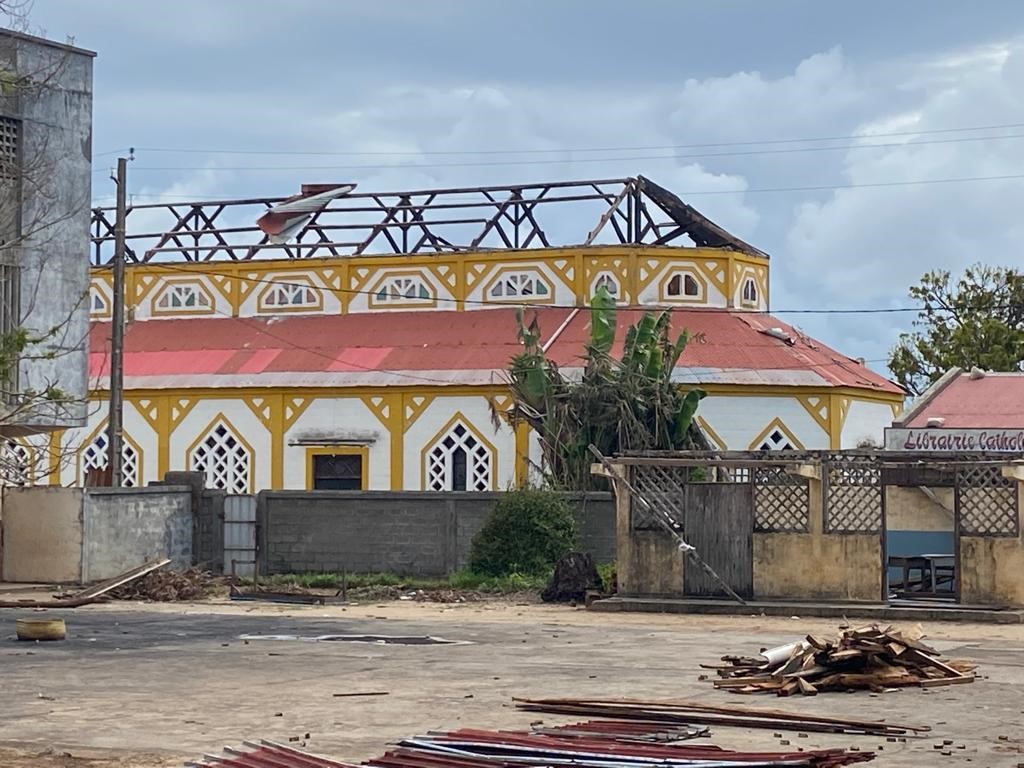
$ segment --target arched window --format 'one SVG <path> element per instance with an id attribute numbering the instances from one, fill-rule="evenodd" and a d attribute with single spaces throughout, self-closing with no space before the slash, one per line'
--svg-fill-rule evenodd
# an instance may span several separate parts
<path id="1" fill-rule="evenodd" d="M 32 461 L 30 451 L 26 446 L 13 440 L 9 440 L 0 445 L 0 483 L 9 486 L 24 486 L 32 483 L 31 472 Z"/>
<path id="2" fill-rule="evenodd" d="M 413 275 L 395 276 L 386 279 L 374 294 L 375 301 L 379 303 L 405 304 L 412 303 L 419 303 L 432 300 L 434 297 L 431 290 L 421 277 Z"/>
<path id="3" fill-rule="evenodd" d="M 223 421 L 219 421 L 192 450 L 189 463 L 192 470 L 204 473 L 208 487 L 226 490 L 230 493 L 241 494 L 248 493 L 251 487 L 252 467 L 252 457 L 248 448 L 231 430 Z"/>
<path id="4" fill-rule="evenodd" d="M 158 312 L 195 311 L 211 310 L 211 302 L 207 293 L 197 283 L 172 283 L 164 288 L 154 303 L 154 309 Z"/>
<path id="5" fill-rule="evenodd" d="M 742 301 L 746 304 L 756 304 L 758 301 L 758 290 L 754 279 L 748 276 L 743 283 L 742 294 Z"/>
<path id="6" fill-rule="evenodd" d="M 109 435 L 105 426 L 87 447 L 83 449 L 80 455 L 80 473 L 83 484 L 90 470 L 106 470 L 108 466 Z M 123 487 L 138 487 L 140 482 L 139 472 L 140 460 L 139 451 L 126 439 L 122 439 L 121 460 L 122 483 Z"/>
<path id="7" fill-rule="evenodd" d="M 602 287 L 606 289 L 610 296 L 616 299 L 620 298 L 620 286 L 618 280 L 612 275 L 608 273 L 601 273 L 594 282 L 593 293 L 596 294 Z"/>
<path id="8" fill-rule="evenodd" d="M 671 276 L 666 285 L 665 292 L 666 296 L 674 298 L 699 298 L 701 294 L 701 290 L 700 285 L 695 277 L 688 273 L 676 273 Z"/>
<path id="9" fill-rule="evenodd" d="M 493 459 L 490 449 L 472 433 L 466 425 L 457 421 L 429 450 L 427 456 L 427 489 L 438 491 L 487 491 L 492 489 Z"/>
<path id="10" fill-rule="evenodd" d="M 491 286 L 489 292 L 489 297 L 498 299 L 521 298 L 533 299 L 538 298 L 545 298 L 551 295 L 551 287 L 537 271 L 523 271 L 521 272 L 508 272 L 501 275 Z"/>
<path id="11" fill-rule="evenodd" d="M 260 309 L 264 311 L 277 309 L 302 308 L 318 308 L 320 304 L 318 293 L 311 283 L 297 282 L 274 284 L 264 292 L 260 299 Z"/>

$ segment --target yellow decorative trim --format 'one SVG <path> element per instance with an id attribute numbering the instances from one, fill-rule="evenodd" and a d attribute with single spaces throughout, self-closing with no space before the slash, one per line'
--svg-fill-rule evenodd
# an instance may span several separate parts
<path id="1" fill-rule="evenodd" d="M 257 417 L 268 431 L 272 431 L 275 413 L 274 402 L 275 395 L 268 395 L 265 397 L 258 397 L 244 398 L 245 403 L 256 417 Z"/>
<path id="2" fill-rule="evenodd" d="M 697 416 L 695 420 L 698 426 L 705 435 L 721 450 L 727 450 L 728 446 L 718 433 L 714 430 L 703 416 Z"/>
<path id="3" fill-rule="evenodd" d="M 560 259 L 555 259 L 547 264 L 562 280 L 566 285 L 572 287 L 575 283 L 576 268 L 573 259 L 569 258 L 564 258 Z"/>
<path id="4" fill-rule="evenodd" d="M 176 397 L 172 396 L 169 400 L 169 432 L 173 432 L 182 421 L 186 417 L 199 401 L 198 397 Z"/>
<path id="5" fill-rule="evenodd" d="M 369 446 L 341 445 L 324 446 L 310 447 L 306 449 L 306 490 L 314 490 L 314 457 L 325 455 L 359 455 L 361 459 L 361 490 L 369 490 Z"/>
<path id="6" fill-rule="evenodd" d="M 46 476 L 48 479 L 47 484 L 51 486 L 59 486 L 61 482 L 60 476 L 61 472 L 61 460 L 63 453 L 62 446 L 66 430 L 61 430 L 53 432 L 49 436 L 47 451 L 47 467 Z"/>
<path id="7" fill-rule="evenodd" d="M 294 397 L 286 395 L 283 398 L 283 412 L 282 417 L 283 431 L 286 432 L 292 427 L 313 402 L 313 398 L 309 397 Z"/>
<path id="8" fill-rule="evenodd" d="M 191 459 L 195 450 L 210 434 L 218 424 L 223 423 L 230 431 L 236 440 L 241 443 L 249 455 L 249 483 L 248 492 L 252 494 L 256 480 L 257 456 L 252 446 L 244 437 L 242 432 L 236 428 L 232 422 L 225 416 L 223 412 L 219 412 L 204 428 L 199 431 L 198 436 L 186 449 L 183 465 L 186 471 L 191 471 L 192 464 Z"/>
<path id="9" fill-rule="evenodd" d="M 529 484 L 529 470 L 530 466 L 529 453 L 529 443 L 531 431 L 527 422 L 521 422 L 515 425 L 515 449 L 516 453 L 515 472 L 515 483 L 518 488 L 526 488 Z"/>
<path id="10" fill-rule="evenodd" d="M 391 399 L 385 394 L 359 398 L 364 404 L 377 418 L 383 426 L 388 426 L 391 418 L 393 405 Z"/>
<path id="11" fill-rule="evenodd" d="M 727 296 L 728 283 L 727 276 L 727 272 L 729 264 L 727 258 L 720 259 L 704 260 L 696 262 L 698 267 L 708 280 L 723 296 Z"/>
<path id="12" fill-rule="evenodd" d="M 498 453 L 495 445 L 486 438 L 461 412 L 457 411 L 453 417 L 437 432 L 429 439 L 421 450 L 421 490 L 428 490 L 428 455 L 430 451 L 456 424 L 461 423 L 478 440 L 486 447 L 490 454 L 491 466 L 490 476 L 491 484 L 491 490 L 497 490 L 497 477 Z"/>
<path id="13" fill-rule="evenodd" d="M 894 402 L 890 403 L 890 406 L 893 416 L 894 421 L 898 417 L 903 410 L 904 406 L 902 396 L 900 402 Z"/>
<path id="14" fill-rule="evenodd" d="M 810 395 L 797 396 L 797 399 L 808 413 L 822 429 L 827 434 L 831 434 L 831 395 L 826 396 Z"/>
<path id="15" fill-rule="evenodd" d="M 403 404 L 403 430 L 407 431 L 412 425 L 433 401 L 435 396 L 415 394 L 405 398 Z"/>
<path id="16" fill-rule="evenodd" d="M 129 400 L 138 412 L 155 432 L 159 435 L 160 429 L 160 424 L 161 398 L 140 398 L 136 400 Z"/>
<path id="17" fill-rule="evenodd" d="M 784 435 L 789 443 L 797 450 L 804 450 L 804 446 L 786 426 L 780 418 L 774 418 L 750 444 L 747 450 L 759 450 L 759 447 L 773 431 L 778 430 Z"/>

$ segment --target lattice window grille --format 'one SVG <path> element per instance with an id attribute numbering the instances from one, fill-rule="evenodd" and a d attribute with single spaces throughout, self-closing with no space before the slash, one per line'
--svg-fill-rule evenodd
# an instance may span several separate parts
<path id="1" fill-rule="evenodd" d="M 0 445 L 0 483 L 9 486 L 25 486 L 31 484 L 33 478 L 31 473 L 32 463 L 31 451 L 25 446 L 13 440 L 9 440 Z"/>
<path id="2" fill-rule="evenodd" d="M 606 273 L 601 273 L 595 281 L 593 291 L 595 294 L 603 287 L 611 297 L 618 299 L 620 296 L 620 288 L 619 281 L 613 275 Z"/>
<path id="3" fill-rule="evenodd" d="M 208 486 L 239 494 L 248 493 L 251 487 L 252 465 L 252 457 L 249 450 L 225 423 L 221 422 L 214 426 L 192 452 L 191 463 L 192 470 L 204 473 Z"/>
<path id="4" fill-rule="evenodd" d="M 387 279 L 374 296 L 377 302 L 398 303 L 417 302 L 428 301 L 434 298 L 428 286 L 421 278 L 413 276 L 397 276 Z"/>
<path id="5" fill-rule="evenodd" d="M 317 307 L 319 303 L 316 291 L 311 285 L 299 283 L 289 283 L 275 286 L 268 291 L 263 298 L 262 304 L 266 307 L 276 308 L 289 307 Z"/>
<path id="6" fill-rule="evenodd" d="M 7 117 L 0 117 L 0 178 L 11 181 L 19 176 L 19 169 L 20 121 Z"/>
<path id="7" fill-rule="evenodd" d="M 157 308 L 161 310 L 175 310 L 206 309 L 210 307 L 210 302 L 208 297 L 197 284 L 172 284 L 165 289 L 157 301 Z"/>
<path id="8" fill-rule="evenodd" d="M 511 272 L 503 275 L 490 289 L 490 295 L 494 298 L 515 298 L 520 297 L 525 298 L 548 297 L 551 292 L 550 286 L 535 272 Z"/>
<path id="9" fill-rule="evenodd" d="M 782 466 L 768 466 L 754 469 L 754 488 L 755 530 L 766 532 L 807 532 L 810 509 L 809 484 L 806 479 L 787 472 Z"/>
<path id="10" fill-rule="evenodd" d="M 667 282 L 665 292 L 667 296 L 677 298 L 681 297 L 690 298 L 699 298 L 701 294 L 701 285 L 693 275 L 685 273 L 676 273 L 671 276 Z"/>
<path id="11" fill-rule="evenodd" d="M 80 468 L 83 481 L 90 469 L 106 470 L 108 466 L 108 456 L 109 436 L 105 428 L 95 438 L 81 453 Z M 138 487 L 140 482 L 139 473 L 140 457 L 134 446 L 130 444 L 128 440 L 122 440 L 121 457 L 122 487 Z"/>
<path id="12" fill-rule="evenodd" d="M 840 455 L 833 455 L 827 465 L 826 522 L 826 532 L 867 533 L 881 532 L 883 523 L 883 491 L 880 468 L 876 462 L 869 458 L 844 457 Z"/>
<path id="13" fill-rule="evenodd" d="M 999 466 L 986 466 L 982 465 L 960 470 L 957 474 L 957 504 L 959 516 L 959 531 L 964 535 L 1017 536 L 1019 532 L 1018 489 L 1016 480 L 1003 477 Z"/>
<path id="14" fill-rule="evenodd" d="M 436 491 L 469 490 L 474 491 L 487 491 L 492 489 L 493 465 L 493 457 L 489 448 L 473 434 L 465 424 L 458 422 L 429 450 L 427 458 L 427 488 Z M 464 471 L 464 487 L 460 487 L 463 481 L 461 474 Z"/>
<path id="15" fill-rule="evenodd" d="M 632 467 L 631 476 L 631 483 L 641 497 L 654 509 L 650 512 L 635 495 L 631 500 L 631 516 L 633 529 L 642 530 L 662 530 L 663 526 L 657 516 L 658 511 L 663 513 L 669 520 L 674 529 L 681 532 L 683 528 L 685 496 L 685 489 L 690 480 L 693 467 L 641 465 Z"/>

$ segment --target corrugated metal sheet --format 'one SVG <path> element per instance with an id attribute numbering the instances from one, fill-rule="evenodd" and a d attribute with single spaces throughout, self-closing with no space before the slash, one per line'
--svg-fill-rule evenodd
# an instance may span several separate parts
<path id="1" fill-rule="evenodd" d="M 917 411 L 906 426 L 911 427 L 925 427 L 931 418 L 944 418 L 943 428 L 1024 429 L 1024 374 L 1004 373 L 991 373 L 972 379 L 968 373 L 961 373 L 938 392 Z"/>
<path id="2" fill-rule="evenodd" d="M 516 338 L 515 308 L 461 311 L 371 313 L 274 318 L 196 318 L 142 321 L 131 324 L 126 333 L 125 375 L 128 388 L 171 388 L 201 386 L 378 386 L 394 384 L 482 384 L 499 382 L 510 358 L 521 350 Z M 851 386 L 898 394 L 902 390 L 876 373 L 773 318 L 732 311 L 680 310 L 672 313 L 674 331 L 690 330 L 692 339 L 675 374 L 680 382 L 811 386 Z M 559 308 L 536 309 L 543 333 L 552 334 L 565 324 L 547 352 L 550 358 L 565 368 L 578 367 L 589 333 L 589 313 Z M 109 324 L 95 324 L 92 336 L 91 377 L 106 377 L 109 365 Z M 619 333 L 615 353 L 621 352 L 626 327 L 638 321 L 644 309 L 623 309 L 618 312 Z"/>

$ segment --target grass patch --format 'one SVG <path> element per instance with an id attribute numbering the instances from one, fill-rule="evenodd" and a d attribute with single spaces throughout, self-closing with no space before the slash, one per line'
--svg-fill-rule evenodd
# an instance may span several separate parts
<path id="1" fill-rule="evenodd" d="M 551 575 L 531 576 L 516 574 L 500 577 L 484 576 L 463 570 L 455 573 L 448 577 L 429 578 L 400 576 L 392 573 L 352 574 L 328 573 L 281 574 L 260 578 L 261 586 L 294 586 L 316 589 L 341 589 L 344 582 L 349 590 L 379 587 L 392 587 L 405 590 L 463 590 L 497 594 L 506 594 L 528 591 L 541 591 L 546 585 Z"/>

